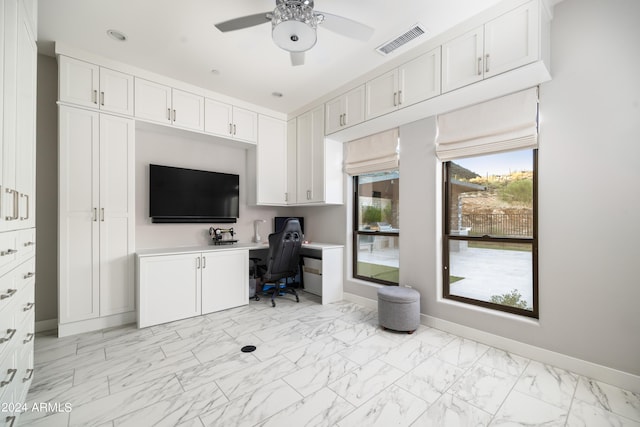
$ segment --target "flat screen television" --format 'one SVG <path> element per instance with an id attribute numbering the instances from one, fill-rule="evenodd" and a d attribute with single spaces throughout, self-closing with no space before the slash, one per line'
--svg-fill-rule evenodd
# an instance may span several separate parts
<path id="1" fill-rule="evenodd" d="M 154 223 L 235 223 L 239 215 L 239 175 L 150 164 L 149 173 L 149 215 Z"/>
<path id="2" fill-rule="evenodd" d="M 290 217 L 284 216 L 286 217 L 274 217 L 274 232 L 276 233 L 280 231 L 281 231 L 284 226 L 285 221 L 289 218 L 293 218 L 298 219 L 303 234 L 304 236 L 304 217 Z"/>

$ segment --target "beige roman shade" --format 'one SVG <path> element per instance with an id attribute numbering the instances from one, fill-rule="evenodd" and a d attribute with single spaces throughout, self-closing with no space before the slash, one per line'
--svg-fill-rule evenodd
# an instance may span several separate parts
<path id="1" fill-rule="evenodd" d="M 537 148 L 538 88 L 534 87 L 526 90 L 437 116 L 437 123 L 438 131 L 436 139 L 436 150 L 438 158 L 445 161 L 457 158 L 528 148 Z"/>
<path id="2" fill-rule="evenodd" d="M 398 147 L 398 129 L 395 128 L 390 130 L 346 143 L 345 152 L 345 163 L 344 168 L 346 173 L 350 175 L 357 175 L 390 170 L 398 168 L 399 164 Z"/>

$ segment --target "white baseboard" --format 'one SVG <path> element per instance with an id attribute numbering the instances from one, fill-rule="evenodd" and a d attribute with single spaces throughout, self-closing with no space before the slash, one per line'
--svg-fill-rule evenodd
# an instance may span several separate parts
<path id="1" fill-rule="evenodd" d="M 563 354 L 490 333 L 431 316 L 421 314 L 420 324 L 431 327 L 507 351 L 534 360 L 548 364 L 628 390 L 633 392 L 640 393 L 640 376 L 625 372 Z M 344 293 L 344 299 L 370 308 L 377 309 L 377 300 L 371 299 L 348 293 Z"/>
<path id="2" fill-rule="evenodd" d="M 47 320 L 39 321 L 35 322 L 35 331 L 36 333 L 40 332 L 53 330 L 57 329 L 58 325 L 58 319 L 51 319 Z"/>
<path id="3" fill-rule="evenodd" d="M 76 334 L 94 331 L 107 328 L 122 326 L 136 322 L 136 312 L 129 312 L 120 314 L 82 321 L 57 325 L 58 329 L 58 336 L 63 337 Z"/>

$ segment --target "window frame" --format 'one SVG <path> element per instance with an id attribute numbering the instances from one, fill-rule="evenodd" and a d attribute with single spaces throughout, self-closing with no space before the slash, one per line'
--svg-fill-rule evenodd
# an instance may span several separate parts
<path id="1" fill-rule="evenodd" d="M 399 243 L 399 232 L 370 231 L 359 230 L 358 226 L 359 224 L 359 195 L 358 191 L 359 185 L 359 175 L 353 175 L 353 212 L 352 223 L 353 227 L 352 240 L 352 274 L 353 278 L 387 286 L 399 286 L 399 283 L 384 280 L 366 276 L 357 275 L 358 253 L 359 248 L 358 239 L 359 236 L 389 236 L 398 238 L 398 245 Z"/>
<path id="2" fill-rule="evenodd" d="M 539 319 L 538 255 L 538 149 L 531 149 L 533 158 L 533 217 L 532 226 L 533 230 L 532 237 L 493 237 L 489 235 L 477 236 L 450 235 L 451 184 L 449 177 L 449 166 L 454 160 L 443 162 L 442 173 L 442 201 L 443 205 L 442 212 L 442 239 L 443 243 L 442 264 L 442 286 L 443 298 L 472 305 L 532 318 Z M 449 241 L 509 243 L 530 243 L 532 250 L 532 283 L 533 305 L 532 310 L 528 310 L 451 294 L 450 294 L 449 253 Z"/>

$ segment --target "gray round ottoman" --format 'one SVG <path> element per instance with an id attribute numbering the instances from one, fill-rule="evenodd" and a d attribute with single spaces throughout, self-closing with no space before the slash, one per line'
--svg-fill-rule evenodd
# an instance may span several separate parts
<path id="1" fill-rule="evenodd" d="M 419 292 L 411 288 L 392 286 L 385 286 L 378 289 L 378 309 L 379 323 L 383 328 L 398 331 L 405 331 L 412 334 L 418 327 L 420 322 L 420 296 Z"/>

